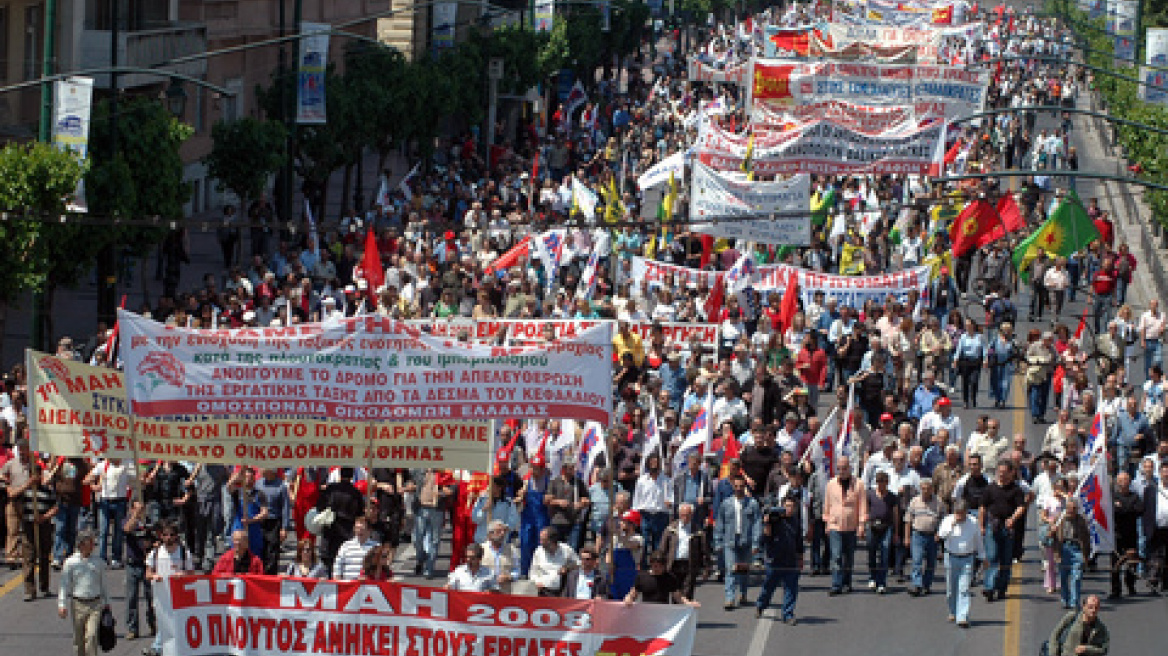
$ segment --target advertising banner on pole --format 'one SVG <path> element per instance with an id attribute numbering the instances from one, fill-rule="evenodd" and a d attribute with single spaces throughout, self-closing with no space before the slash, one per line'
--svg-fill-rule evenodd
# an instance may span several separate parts
<path id="1" fill-rule="evenodd" d="M 328 58 L 330 25 L 326 24 L 303 22 L 301 26 L 301 34 L 308 35 L 299 39 L 297 81 L 297 100 L 296 123 L 301 124 L 327 124 L 325 83 Z"/>
<path id="2" fill-rule="evenodd" d="M 490 437 L 488 421 L 363 423 L 335 421 L 317 417 L 275 417 L 264 415 L 215 416 L 195 414 L 148 418 L 130 416 L 124 375 L 121 371 L 92 366 L 34 351 L 27 351 L 26 363 L 30 395 L 30 435 L 33 449 L 61 456 L 134 458 L 135 452 L 139 457 L 199 462 L 236 464 L 242 462 L 275 467 L 311 465 L 367 465 L 372 456 L 377 462 L 392 460 L 401 467 L 454 468 L 482 471 L 490 456 Z"/>
<path id="3" fill-rule="evenodd" d="M 431 30 L 431 46 L 433 50 L 438 51 L 454 48 L 455 42 L 456 27 L 458 20 L 457 14 L 459 6 L 457 2 L 441 2 L 433 5 L 432 9 L 433 19 Z"/>
<path id="4" fill-rule="evenodd" d="M 752 66 L 751 104 L 762 102 L 779 106 L 787 106 L 834 100 L 877 105 L 914 105 L 919 116 L 936 115 L 949 119 L 964 118 L 983 109 L 990 76 L 989 72 L 949 66 L 877 64 L 846 62 L 791 63 L 781 61 L 755 59 Z"/>
<path id="5" fill-rule="evenodd" d="M 1144 84 L 1139 87 L 1140 98 L 1146 102 L 1160 104 L 1168 104 L 1168 71 L 1162 70 L 1158 67 L 1141 66 L 1140 79 Z"/>
<path id="6" fill-rule="evenodd" d="M 54 106 L 52 132 L 52 142 L 57 148 L 74 152 L 83 164 L 87 159 L 89 131 L 91 117 L 93 79 L 86 77 L 72 77 L 54 82 Z M 66 206 L 69 211 L 80 212 L 87 212 L 87 202 L 85 196 L 84 177 L 79 182 L 72 198 L 68 199 Z"/>
<path id="7" fill-rule="evenodd" d="M 164 654 L 190 656 L 306 656 L 310 654 L 364 654 L 388 656 L 491 655 L 624 656 L 628 655 L 691 656 L 698 612 L 687 606 L 642 603 L 629 607 L 619 602 L 467 592 L 389 582 L 355 581 L 329 581 L 269 576 L 174 576 L 155 584 L 155 598 Z"/>
<path id="8" fill-rule="evenodd" d="M 536 0 L 534 7 L 534 22 L 536 31 L 549 32 L 553 30 L 555 17 L 555 0 Z"/>
<path id="9" fill-rule="evenodd" d="M 1115 10 L 1114 31 L 1114 57 L 1117 63 L 1123 66 L 1131 66 L 1136 65 L 1135 59 L 1137 28 L 1136 22 L 1139 9 L 1139 0 L 1110 0 L 1109 4 L 1113 5 Z"/>
<path id="10" fill-rule="evenodd" d="M 806 246 L 811 244 L 810 217 L 808 211 L 810 204 L 810 180 L 808 175 L 797 175 L 785 180 L 770 182 L 751 182 L 721 174 L 697 161 L 693 166 L 690 199 L 690 220 L 699 222 L 692 227 L 697 232 L 723 238 L 736 238 L 763 243 Z M 705 222 L 714 218 L 731 220 Z M 773 216 L 793 213 L 798 216 Z"/>
<path id="11" fill-rule="evenodd" d="M 1146 30 L 1145 57 L 1144 65 L 1160 67 L 1168 68 L 1168 28 L 1149 28 Z"/>
<path id="12" fill-rule="evenodd" d="M 579 338 L 528 347 L 497 347 L 433 337 L 405 323 L 376 315 L 280 328 L 221 330 L 194 330 L 168 327 L 135 314 L 119 311 L 131 411 L 142 418 L 189 413 L 224 417 L 246 414 L 311 416 L 351 421 L 474 420 L 517 418 L 565 418 L 609 423 L 612 407 L 612 357 L 611 324 L 600 324 L 580 333 Z"/>

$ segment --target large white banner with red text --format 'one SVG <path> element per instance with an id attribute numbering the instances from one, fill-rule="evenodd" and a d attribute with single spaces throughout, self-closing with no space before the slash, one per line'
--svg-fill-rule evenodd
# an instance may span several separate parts
<path id="1" fill-rule="evenodd" d="M 989 72 L 956 67 L 927 65 L 872 64 L 853 62 L 833 62 L 793 63 L 776 60 L 754 59 L 752 63 L 750 93 L 751 103 L 765 103 L 778 106 L 799 105 L 831 99 L 870 104 L 911 104 L 919 116 L 935 115 L 951 119 L 967 117 L 983 109 L 990 76 Z"/>
<path id="2" fill-rule="evenodd" d="M 575 338 L 583 331 L 606 321 L 600 320 L 489 319 L 452 318 L 448 319 L 427 319 L 407 320 L 408 324 L 419 327 L 433 336 L 459 339 L 463 338 L 481 341 L 490 341 L 496 339 L 500 332 L 506 329 L 506 338 L 513 344 L 531 344 L 546 341 L 545 332 L 550 325 L 554 339 Z M 646 344 L 651 340 L 655 327 L 660 330 L 666 347 L 685 347 L 695 341 L 710 345 L 717 343 L 719 324 L 670 322 L 633 321 L 629 323 L 630 329 L 639 335 Z"/>
<path id="3" fill-rule="evenodd" d="M 172 415 L 153 419 L 129 415 L 124 372 L 97 367 L 30 350 L 26 355 L 30 401 L 29 424 L 33 449 L 61 456 L 162 459 L 278 467 L 313 465 L 367 465 L 370 459 L 391 460 L 400 467 L 484 470 L 490 462 L 491 437 L 487 421 L 373 423 L 329 420 L 310 416 L 277 418 L 263 415 L 212 416 L 199 414 Z"/>
<path id="4" fill-rule="evenodd" d="M 171 328 L 131 313 L 119 311 L 129 396 L 134 414 L 145 417 L 187 414 L 226 416 L 249 414 L 311 416 L 348 421 L 467 420 L 506 418 L 567 418 L 608 423 L 612 406 L 611 375 L 612 359 L 611 324 L 600 324 L 580 333 L 579 337 L 528 347 L 500 347 L 431 336 L 406 323 L 374 315 L 280 328 L 205 330 Z"/>
<path id="5" fill-rule="evenodd" d="M 759 175 L 793 174 L 898 174 L 937 175 L 943 158 L 946 123 L 938 120 L 921 127 L 906 124 L 903 128 L 879 134 L 866 133 L 824 120 L 796 126 L 787 131 L 770 131 L 756 135 L 752 144 L 746 135 L 732 133 L 710 122 L 701 133 L 696 145 L 699 161 L 717 171 L 736 171 L 741 169 L 749 152 L 751 156 L 751 169 Z"/>
<path id="6" fill-rule="evenodd" d="M 777 107 L 764 103 L 756 103 L 751 112 L 752 132 L 758 137 L 764 138 L 771 132 L 787 131 L 818 120 L 827 120 L 833 123 L 859 132 L 877 134 L 919 125 L 921 121 L 911 105 L 865 105 L 839 100 L 827 100 L 791 107 Z"/>
<path id="7" fill-rule="evenodd" d="M 924 266 L 886 274 L 866 276 L 842 276 L 822 273 L 782 264 L 761 265 L 751 286 L 761 292 L 785 290 L 793 271 L 796 275 L 800 295 L 805 305 L 811 302 L 816 292 L 823 292 L 826 299 L 836 299 L 840 304 L 858 308 L 869 299 L 883 301 L 891 295 L 903 300 L 912 289 L 924 294 L 930 280 L 930 267 Z M 639 257 L 633 257 L 631 275 L 654 286 L 682 287 L 691 282 L 712 288 L 719 273 L 671 265 Z"/>
<path id="8" fill-rule="evenodd" d="M 165 656 L 304 656 L 322 654 L 355 654 L 391 656 L 691 656 L 697 620 L 697 610 L 684 606 L 638 604 L 630 608 L 616 602 L 449 591 L 437 588 L 393 583 L 323 581 L 285 577 L 253 576 L 241 577 L 177 576 L 154 585 L 154 595 Z"/>

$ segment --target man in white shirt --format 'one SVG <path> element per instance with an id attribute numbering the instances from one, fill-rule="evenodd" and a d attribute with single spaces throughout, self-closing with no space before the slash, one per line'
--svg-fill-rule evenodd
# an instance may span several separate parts
<path id="1" fill-rule="evenodd" d="M 477 592 L 499 592 L 498 583 L 492 570 L 483 564 L 484 549 L 480 544 L 472 543 L 465 548 L 465 563 L 461 565 L 450 574 L 445 588 L 449 590 Z"/>
<path id="2" fill-rule="evenodd" d="M 104 584 L 105 563 L 95 554 L 95 536 L 90 530 L 79 531 L 76 539 L 77 551 L 66 559 L 62 568 L 61 580 L 58 595 L 58 616 L 62 619 L 67 618 L 71 610 L 73 617 L 74 651 L 76 656 L 98 656 L 98 631 L 101 611 L 109 606 L 108 594 Z"/>
<path id="3" fill-rule="evenodd" d="M 374 547 L 379 546 L 379 542 L 372 538 L 367 521 L 364 517 L 358 517 L 353 524 L 354 536 L 342 544 L 337 553 L 332 572 L 334 580 L 357 580 L 361 574 L 365 555 Z"/>
<path id="4" fill-rule="evenodd" d="M 1009 439 L 999 433 L 1001 423 L 996 419 L 988 419 L 985 433 L 973 433 L 968 441 L 966 457 L 968 461 L 968 455 L 976 454 L 981 456 L 984 471 L 996 471 L 998 461 L 1009 448 Z"/>
<path id="5" fill-rule="evenodd" d="M 926 431 L 935 431 L 942 428 L 946 429 L 958 447 L 963 447 L 965 439 L 960 418 L 952 412 L 950 398 L 943 396 L 934 400 L 934 409 L 924 414 L 920 421 L 917 434 L 919 440 Z"/>
<path id="6" fill-rule="evenodd" d="M 529 574 L 530 580 L 535 584 L 539 596 L 559 596 L 564 576 L 572 569 L 579 565 L 578 556 L 570 546 L 560 542 L 556 530 L 551 527 L 545 527 L 540 534 L 540 545 L 534 553 Z"/>
<path id="7" fill-rule="evenodd" d="M 194 572 L 193 559 L 188 549 L 179 540 L 177 527 L 171 522 L 164 520 L 158 524 L 158 533 L 161 543 L 147 557 L 146 579 L 155 584 L 173 576 Z M 147 656 L 159 656 L 162 652 L 162 633 L 157 631 L 153 645 L 142 653 Z"/>
<path id="8" fill-rule="evenodd" d="M 949 611 L 949 621 L 955 621 L 960 628 L 969 628 L 968 616 L 971 598 L 971 588 L 974 566 L 983 553 L 982 535 L 976 521 L 969 516 L 967 506 L 964 500 L 956 500 L 953 506 L 953 513 L 943 519 L 937 533 L 937 539 L 944 543 L 947 575 L 946 593 Z"/>
<path id="9" fill-rule="evenodd" d="M 642 532 L 645 542 L 645 556 L 656 550 L 669 521 L 674 501 L 674 492 L 671 480 L 662 470 L 660 457 L 656 454 L 652 454 L 646 459 L 645 470 L 636 481 L 632 501 L 632 508 L 640 513 L 642 520 Z"/>
<path id="10" fill-rule="evenodd" d="M 1168 319 L 1160 309 L 1158 299 L 1150 299 L 1148 310 L 1141 314 L 1137 324 L 1137 332 L 1140 338 L 1140 342 L 1145 352 L 1145 372 L 1151 368 L 1153 364 L 1160 364 L 1162 354 L 1162 338 Z"/>
<path id="11" fill-rule="evenodd" d="M 94 488 L 98 511 L 100 543 L 98 553 L 100 558 L 107 561 L 112 569 L 121 569 L 124 538 L 123 528 L 127 515 L 130 485 L 135 473 L 134 463 L 126 463 L 117 458 L 110 458 L 97 465 L 83 481 Z M 107 550 L 112 535 L 112 553 Z"/>

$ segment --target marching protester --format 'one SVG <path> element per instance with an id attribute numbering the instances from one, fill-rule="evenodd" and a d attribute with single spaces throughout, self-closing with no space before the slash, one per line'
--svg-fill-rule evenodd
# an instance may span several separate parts
<path id="1" fill-rule="evenodd" d="M 76 656 L 98 656 L 98 626 L 102 609 L 109 609 L 109 598 L 105 583 L 106 567 L 104 561 L 95 554 L 96 539 L 92 531 L 85 530 L 78 532 L 76 551 L 68 557 L 62 567 L 61 580 L 58 592 L 58 616 L 63 619 L 73 615 L 73 643 Z"/>
<path id="2" fill-rule="evenodd" d="M 953 505 L 952 514 L 945 517 L 938 528 L 937 539 L 943 543 L 945 551 L 946 583 L 946 595 L 949 611 L 949 620 L 964 628 L 969 628 L 969 613 L 971 604 L 974 567 L 984 552 L 981 530 L 977 523 L 969 514 L 965 500 L 956 500 Z"/>

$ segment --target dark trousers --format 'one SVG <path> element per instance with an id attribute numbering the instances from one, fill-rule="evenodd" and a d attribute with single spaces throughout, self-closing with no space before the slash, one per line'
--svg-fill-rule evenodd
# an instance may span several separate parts
<path id="1" fill-rule="evenodd" d="M 827 538 L 826 523 L 821 519 L 814 519 L 811 525 L 811 567 L 814 573 L 823 573 L 828 570 L 831 562 L 830 544 Z"/>
<path id="2" fill-rule="evenodd" d="M 1120 547 L 1117 543 L 1116 552 L 1111 554 L 1111 595 L 1118 596 L 1122 593 L 1121 582 L 1134 594 L 1134 588 L 1137 577 L 1137 568 L 1139 560 L 1134 546 L 1126 548 Z M 1129 549 L 1133 556 L 1128 558 Z"/>
<path id="3" fill-rule="evenodd" d="M 677 559 L 672 563 L 671 572 L 681 585 L 682 594 L 688 599 L 693 599 L 698 575 L 700 568 L 700 563 L 695 563 L 690 559 Z"/>
<path id="4" fill-rule="evenodd" d="M 54 530 L 52 522 L 47 521 L 37 524 L 33 522 L 23 521 L 22 528 L 24 538 L 22 546 L 24 587 L 27 595 L 34 595 L 36 591 L 36 585 L 39 581 L 39 590 L 47 595 L 49 591 L 50 575 L 50 564 Z"/>
<path id="5" fill-rule="evenodd" d="M 152 602 L 152 591 L 151 584 L 146 578 L 146 568 L 145 563 L 131 563 L 127 564 L 125 571 L 125 595 L 127 607 L 126 616 L 126 625 L 127 631 L 142 635 L 139 619 L 139 597 L 145 602 L 146 612 L 146 620 L 151 632 L 155 631 L 156 624 Z"/>
<path id="6" fill-rule="evenodd" d="M 282 544 L 280 537 L 280 531 L 283 519 L 278 518 L 269 518 L 262 521 L 264 547 L 262 558 L 264 566 L 264 574 L 275 575 L 279 573 L 279 566 Z"/>
<path id="7" fill-rule="evenodd" d="M 1168 528 L 1158 528 L 1147 538 L 1146 551 L 1148 562 L 1148 575 L 1149 583 L 1162 589 L 1166 582 L 1166 550 L 1168 550 Z"/>

